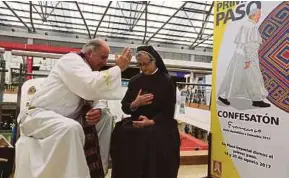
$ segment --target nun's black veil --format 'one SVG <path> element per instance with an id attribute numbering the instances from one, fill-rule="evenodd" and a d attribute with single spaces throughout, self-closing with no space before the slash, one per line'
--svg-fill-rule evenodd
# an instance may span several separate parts
<path id="1" fill-rule="evenodd" d="M 152 46 L 141 46 L 137 48 L 137 52 L 144 51 L 148 53 L 155 58 L 156 62 L 156 65 L 159 70 L 163 72 L 168 73 L 168 71 L 161 57 L 157 52 Z"/>

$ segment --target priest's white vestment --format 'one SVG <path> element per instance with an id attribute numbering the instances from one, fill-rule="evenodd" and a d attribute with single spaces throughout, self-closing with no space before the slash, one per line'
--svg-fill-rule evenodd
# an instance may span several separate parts
<path id="1" fill-rule="evenodd" d="M 109 161 L 110 155 L 110 145 L 111 137 L 113 129 L 114 120 L 113 116 L 110 111 L 110 108 L 108 108 L 108 102 L 104 100 L 102 100 L 94 102 L 93 108 L 97 109 L 101 109 L 101 117 L 98 123 L 95 125 L 98 136 L 99 146 L 100 148 L 100 153 L 102 161 L 102 165 L 105 176 L 108 172 Z"/>
<path id="2" fill-rule="evenodd" d="M 83 148 L 85 138 L 82 126 L 77 122 L 74 119 L 80 111 L 82 99 L 96 101 L 100 99 L 114 100 L 120 99 L 121 83 L 121 69 L 117 66 L 113 67 L 105 71 L 92 71 L 89 65 L 76 53 L 70 53 L 63 56 L 59 59 L 47 78 L 42 88 L 36 92 L 29 103 L 30 107 L 21 111 L 18 117 L 21 135 L 16 144 L 16 163 L 15 178 L 90 178 L 89 172 Z"/>

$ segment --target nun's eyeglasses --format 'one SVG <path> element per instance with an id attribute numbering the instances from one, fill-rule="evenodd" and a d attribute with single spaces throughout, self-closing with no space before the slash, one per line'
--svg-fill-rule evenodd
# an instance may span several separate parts
<path id="1" fill-rule="evenodd" d="M 136 66 L 140 68 L 143 67 L 145 68 L 149 66 L 152 62 L 152 61 L 151 59 L 149 63 L 145 63 L 141 64 L 142 63 L 137 63 Z"/>

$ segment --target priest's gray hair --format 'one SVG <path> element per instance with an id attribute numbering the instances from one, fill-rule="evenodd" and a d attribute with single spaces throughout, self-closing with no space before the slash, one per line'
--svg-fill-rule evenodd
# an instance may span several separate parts
<path id="1" fill-rule="evenodd" d="M 252 8 L 254 9 L 251 9 L 248 15 L 250 18 L 253 14 L 254 15 L 261 9 L 257 8 Z"/>
<path id="2" fill-rule="evenodd" d="M 88 51 L 97 52 L 99 48 L 103 45 L 102 41 L 98 39 L 95 39 L 91 40 L 85 44 L 82 48 L 81 52 L 84 53 Z"/>

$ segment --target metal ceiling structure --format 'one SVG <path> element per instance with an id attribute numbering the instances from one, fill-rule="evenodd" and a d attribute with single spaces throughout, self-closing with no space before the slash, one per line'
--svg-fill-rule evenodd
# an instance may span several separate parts
<path id="1" fill-rule="evenodd" d="M 41 30 L 74 34 L 87 35 L 87 38 L 104 37 L 120 39 L 126 39 L 140 41 L 144 44 L 149 44 L 150 42 L 170 44 L 185 46 L 186 48 L 193 49 L 198 47 L 207 48 L 212 48 L 213 44 L 213 1 L 188 1 L 184 2 L 180 1 L 90 1 L 35 1 L 31 2 L 3 1 L 0 4 L 0 26 L 17 27 L 25 29 L 31 34 L 36 33 Z"/>

